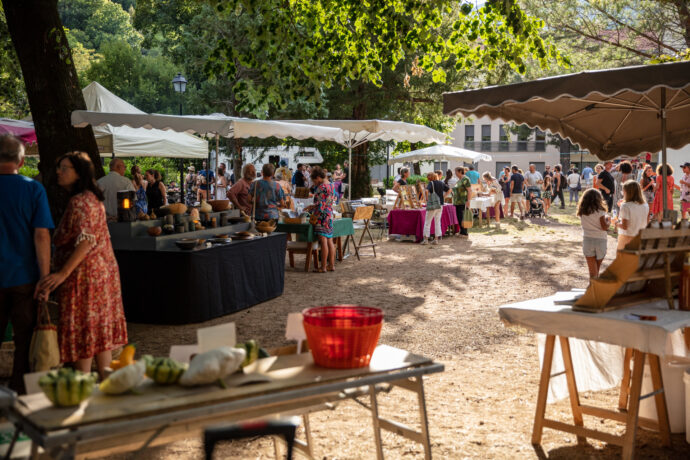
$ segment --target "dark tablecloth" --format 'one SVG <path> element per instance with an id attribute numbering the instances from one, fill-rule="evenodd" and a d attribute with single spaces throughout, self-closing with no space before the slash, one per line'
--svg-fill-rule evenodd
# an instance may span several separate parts
<path id="1" fill-rule="evenodd" d="M 182 324 L 200 322 L 241 310 L 282 295 L 284 287 L 286 244 L 286 233 L 275 233 L 266 237 L 198 250 L 129 251 L 125 250 L 115 251 L 120 270 L 124 308 L 127 321 L 151 324 Z"/>

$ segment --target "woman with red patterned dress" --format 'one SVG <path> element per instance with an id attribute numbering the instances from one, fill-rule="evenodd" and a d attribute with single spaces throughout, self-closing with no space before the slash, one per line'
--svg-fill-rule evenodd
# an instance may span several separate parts
<path id="1" fill-rule="evenodd" d="M 55 247 L 54 264 L 58 271 L 44 278 L 39 286 L 45 296 L 54 289 L 60 308 L 58 331 L 61 361 L 74 363 L 76 369 L 90 373 L 93 356 L 96 357 L 98 370 L 101 375 L 112 359 L 111 350 L 127 343 L 127 329 L 122 302 L 119 272 L 109 236 L 102 193 L 95 181 L 93 164 L 85 153 L 71 152 L 59 158 L 57 164 L 58 184 L 69 191 L 71 196 L 67 208 L 53 237 Z"/>

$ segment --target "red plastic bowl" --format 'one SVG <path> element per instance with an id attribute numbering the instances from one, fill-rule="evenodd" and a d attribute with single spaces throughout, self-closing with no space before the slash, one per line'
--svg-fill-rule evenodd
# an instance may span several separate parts
<path id="1" fill-rule="evenodd" d="M 327 306 L 308 308 L 303 311 L 303 318 L 306 323 L 318 326 L 329 327 L 358 327 L 378 324 L 382 322 L 383 318 L 383 312 L 380 308 L 349 305 L 341 305 L 339 306 Z"/>

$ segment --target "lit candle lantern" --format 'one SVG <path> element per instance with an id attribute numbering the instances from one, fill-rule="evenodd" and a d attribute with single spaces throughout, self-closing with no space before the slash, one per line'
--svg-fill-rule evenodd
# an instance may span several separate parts
<path id="1" fill-rule="evenodd" d="M 136 220 L 136 213 L 135 208 L 133 204 L 137 194 L 133 191 L 129 191 L 126 190 L 122 191 L 117 191 L 117 198 L 118 206 L 117 210 L 118 222 L 132 222 Z"/>

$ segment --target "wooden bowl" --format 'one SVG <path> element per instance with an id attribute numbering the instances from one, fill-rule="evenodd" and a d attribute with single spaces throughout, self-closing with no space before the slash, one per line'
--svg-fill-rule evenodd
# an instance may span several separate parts
<path id="1" fill-rule="evenodd" d="M 230 200 L 226 199 L 227 200 L 212 200 L 208 202 L 211 205 L 213 212 L 220 212 L 229 209 L 230 204 Z"/>
<path id="2" fill-rule="evenodd" d="M 162 231 L 162 228 L 159 226 L 153 226 L 155 227 L 150 227 L 147 229 L 147 233 L 151 236 L 155 237 L 161 235 Z"/>
<path id="3" fill-rule="evenodd" d="M 193 249 L 199 244 L 199 240 L 197 239 L 186 238 L 184 239 L 176 240 L 175 243 L 180 249 L 184 249 L 189 250 Z"/>

